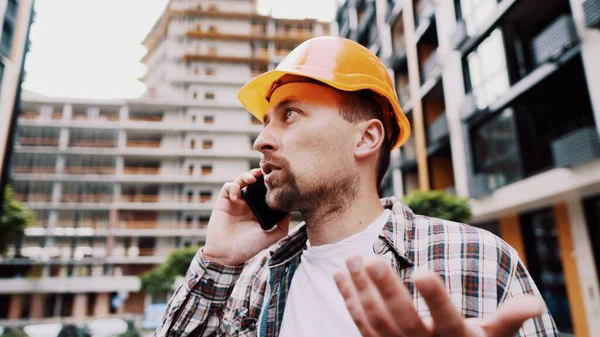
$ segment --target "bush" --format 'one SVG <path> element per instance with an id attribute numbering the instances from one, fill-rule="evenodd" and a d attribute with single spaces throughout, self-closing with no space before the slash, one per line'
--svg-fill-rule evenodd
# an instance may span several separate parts
<path id="1" fill-rule="evenodd" d="M 444 191 L 415 191 L 404 197 L 404 201 L 407 205 L 410 208 L 417 214 L 463 223 L 469 221 L 472 215 L 468 200 L 468 199 L 459 197 Z"/>
<path id="2" fill-rule="evenodd" d="M 141 284 L 141 290 L 151 294 L 157 294 L 170 291 L 177 276 L 184 276 L 191 262 L 199 247 L 193 246 L 181 250 L 175 251 L 170 254 L 165 262 L 150 271 L 145 273 L 140 276 Z"/>

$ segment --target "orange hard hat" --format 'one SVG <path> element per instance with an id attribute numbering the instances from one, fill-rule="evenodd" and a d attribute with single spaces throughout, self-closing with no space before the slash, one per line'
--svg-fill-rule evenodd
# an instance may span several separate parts
<path id="1" fill-rule="evenodd" d="M 289 53 L 278 65 L 275 69 L 264 73 L 251 80 L 240 89 L 238 97 L 244 107 L 254 116 L 262 121 L 269 108 L 268 99 L 280 80 L 285 75 L 294 75 L 320 82 L 343 91 L 354 91 L 369 89 L 381 97 L 384 119 L 389 121 L 386 126 L 386 132 L 388 136 L 396 134 L 396 140 L 392 139 L 392 149 L 398 148 L 406 142 L 410 135 L 410 124 L 401 108 L 390 76 L 387 69 L 381 60 L 369 50 L 363 46 L 351 40 L 342 37 L 328 36 L 322 36 L 306 40 Z"/>

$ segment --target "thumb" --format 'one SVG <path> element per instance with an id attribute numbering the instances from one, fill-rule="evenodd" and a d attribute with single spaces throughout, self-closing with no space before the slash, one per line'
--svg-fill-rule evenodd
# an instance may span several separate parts
<path id="1" fill-rule="evenodd" d="M 291 213 L 288 213 L 275 227 L 266 233 L 267 235 L 267 239 L 269 243 L 269 245 L 274 243 L 283 238 L 288 234 L 291 217 Z"/>
<path id="2" fill-rule="evenodd" d="M 487 326 L 484 326 L 484 330 L 491 336 L 515 336 L 519 330 L 527 320 L 541 316 L 544 312 L 545 308 L 545 304 L 541 299 L 531 295 L 517 296 L 509 300 L 502 306 L 498 310 L 495 318 L 488 322 Z"/>

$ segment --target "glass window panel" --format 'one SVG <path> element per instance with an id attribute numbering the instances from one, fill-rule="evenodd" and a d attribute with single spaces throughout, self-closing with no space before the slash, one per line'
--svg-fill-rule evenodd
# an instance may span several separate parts
<path id="1" fill-rule="evenodd" d="M 503 71 L 496 74 L 492 79 L 488 80 L 485 84 L 485 88 L 487 95 L 488 104 L 492 103 L 508 90 L 509 86 L 508 78 L 507 73 Z"/>
<path id="2" fill-rule="evenodd" d="M 470 81 L 471 79 L 471 84 L 473 88 L 477 87 L 481 84 L 482 80 L 481 75 L 479 70 L 480 68 L 480 64 L 478 55 L 475 53 L 471 53 L 467 58 L 468 65 L 470 72 L 469 70 Z"/>

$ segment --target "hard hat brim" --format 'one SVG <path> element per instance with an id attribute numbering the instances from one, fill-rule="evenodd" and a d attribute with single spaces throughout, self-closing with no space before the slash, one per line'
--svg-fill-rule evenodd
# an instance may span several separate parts
<path id="1" fill-rule="evenodd" d="M 286 74 L 301 76 L 315 80 L 326 84 L 337 89 L 344 91 L 355 91 L 363 89 L 370 89 L 387 98 L 392 107 L 400 132 L 396 141 L 391 148 L 395 149 L 405 144 L 410 136 L 410 124 L 397 101 L 397 98 L 389 97 L 387 92 L 384 88 L 383 84 L 380 86 L 376 84 L 365 85 L 364 83 L 372 83 L 377 80 L 372 77 L 362 82 L 361 77 L 366 75 L 346 75 L 333 73 L 328 73 L 318 74 L 322 69 L 311 68 L 309 72 L 301 69 L 295 70 L 272 70 L 264 73 L 254 78 L 245 84 L 238 92 L 238 99 L 247 110 L 255 117 L 262 122 L 269 108 L 269 104 L 267 97 L 273 83 Z M 345 81 L 340 81 L 338 77 L 345 77 Z"/>

